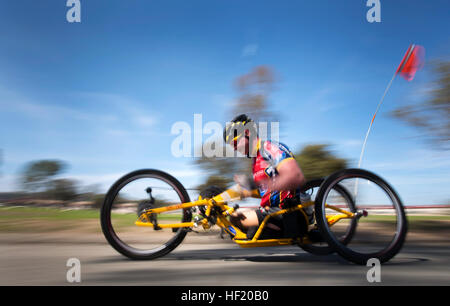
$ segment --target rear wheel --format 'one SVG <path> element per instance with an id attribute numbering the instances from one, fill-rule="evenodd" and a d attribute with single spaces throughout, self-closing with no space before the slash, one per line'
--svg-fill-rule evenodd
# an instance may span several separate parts
<path id="1" fill-rule="evenodd" d="M 349 191 L 343 185 L 335 185 L 332 191 L 333 204 L 337 204 L 344 209 L 351 212 L 356 212 L 355 204 Z M 352 239 L 356 229 L 356 220 L 352 219 L 345 220 L 341 220 L 339 226 L 334 227 L 334 230 L 340 241 L 344 244 L 348 244 Z M 317 255 L 328 255 L 335 252 L 334 248 L 327 243 L 324 239 L 318 239 L 318 241 L 313 241 L 312 243 L 304 244 L 298 244 L 302 249 L 310 253 Z M 318 192 L 321 185 L 326 179 L 316 179 L 307 182 L 301 189 L 301 191 L 310 195 L 313 202 L 317 197 Z M 320 235 L 315 224 L 315 231 Z"/>
<path id="2" fill-rule="evenodd" d="M 396 255 L 402 247 L 406 237 L 407 229 L 407 221 L 402 203 L 398 195 L 388 183 L 380 177 L 368 171 L 360 169 L 345 169 L 329 176 L 322 184 L 315 201 L 315 212 L 318 225 L 321 233 L 330 246 L 334 248 L 342 257 L 357 264 L 365 265 L 369 259 L 375 258 L 382 262 L 386 262 Z M 344 244 L 334 232 L 335 225 L 330 225 L 330 220 L 328 212 L 332 203 L 332 191 L 339 184 L 354 192 L 354 199 L 357 211 L 356 216 L 353 220 L 357 220 L 358 230 L 350 244 Z"/>
<path id="3" fill-rule="evenodd" d="M 165 255 L 170 252 L 180 244 L 186 235 L 186 231 L 182 228 L 175 229 L 171 228 L 158 229 L 154 224 L 190 222 L 193 216 L 189 209 L 172 211 L 155 215 L 150 218 L 149 227 L 136 226 L 135 223 L 140 215 L 147 209 L 160 207 L 190 202 L 188 193 L 179 181 L 165 172 L 151 169 L 145 169 L 132 172 L 119 179 L 108 191 L 101 209 L 101 226 L 105 237 L 112 247 L 122 254 L 133 259 L 153 259 Z"/>

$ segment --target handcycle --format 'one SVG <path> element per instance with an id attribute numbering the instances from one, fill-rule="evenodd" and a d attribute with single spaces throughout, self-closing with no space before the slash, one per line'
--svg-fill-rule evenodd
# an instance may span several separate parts
<path id="1" fill-rule="evenodd" d="M 300 190 L 310 195 L 311 200 L 304 203 L 299 202 L 267 215 L 255 233 L 249 235 L 231 223 L 229 217 L 240 205 L 230 204 L 240 200 L 240 195 L 235 187 L 224 191 L 211 189 L 201 192 L 197 200 L 191 201 L 188 192 L 176 178 L 165 172 L 153 169 L 142 169 L 127 174 L 114 183 L 105 196 L 100 215 L 102 230 L 106 239 L 113 248 L 125 256 L 136 260 L 154 259 L 168 254 L 180 244 L 188 233 L 200 229 L 208 231 L 215 225 L 229 235 L 233 242 L 244 248 L 259 247 L 288 246 L 296 245 L 308 252 L 317 255 L 327 255 L 336 252 L 348 261 L 365 266 L 369 259 L 376 258 L 382 263 L 390 260 L 402 249 L 407 233 L 407 221 L 403 205 L 398 195 L 385 180 L 373 173 L 362 169 L 347 169 L 336 172 L 325 178 L 308 181 Z M 289 216 L 298 223 L 295 233 L 284 233 L 278 237 L 265 237 L 266 226 L 274 218 L 286 218 Z M 310 224 L 304 209 L 309 206 L 314 206 L 315 223 Z"/>

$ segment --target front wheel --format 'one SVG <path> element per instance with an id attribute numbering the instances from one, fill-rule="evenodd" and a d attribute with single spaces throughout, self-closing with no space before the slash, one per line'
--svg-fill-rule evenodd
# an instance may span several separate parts
<path id="1" fill-rule="evenodd" d="M 188 193 L 179 181 L 167 173 L 152 169 L 144 169 L 129 173 L 115 182 L 106 194 L 101 210 L 101 226 L 105 237 L 112 247 L 120 253 L 132 259 L 153 259 L 167 254 L 177 247 L 183 240 L 187 232 L 181 228 L 175 229 L 171 228 L 143 227 L 134 225 L 139 216 L 148 209 L 190 202 Z M 169 223 L 190 222 L 193 216 L 189 209 L 174 211 L 152 215 L 150 222 L 158 224 Z"/>
<path id="2" fill-rule="evenodd" d="M 346 259 L 357 264 L 366 265 L 368 260 L 372 258 L 378 259 L 382 263 L 388 261 L 400 251 L 405 241 L 407 230 L 407 220 L 401 200 L 395 191 L 385 180 L 371 172 L 360 169 L 346 169 L 337 172 L 327 177 L 321 186 L 315 201 L 315 215 L 319 229 L 323 237 L 336 252 Z M 330 215 L 330 211 L 336 212 L 338 205 L 333 205 L 333 197 L 331 192 L 337 185 L 342 185 L 353 192 L 353 197 L 356 207 L 356 213 L 352 220 L 357 220 L 358 230 L 351 243 L 346 245 L 335 235 L 333 228 L 341 221 L 335 222 L 335 215 Z"/>

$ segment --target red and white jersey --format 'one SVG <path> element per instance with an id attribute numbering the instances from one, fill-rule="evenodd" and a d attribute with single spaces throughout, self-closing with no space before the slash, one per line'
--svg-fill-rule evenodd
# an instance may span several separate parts
<path id="1" fill-rule="evenodd" d="M 269 178 L 276 177 L 278 174 L 277 168 L 284 162 L 294 158 L 294 156 L 287 146 L 283 144 L 269 141 L 259 141 L 258 143 L 257 156 L 253 158 L 253 178 L 258 187 L 261 197 L 261 206 L 282 207 L 283 201 L 287 198 L 291 198 L 299 194 L 299 189 L 294 192 L 288 191 L 284 191 L 268 190 L 265 181 Z"/>

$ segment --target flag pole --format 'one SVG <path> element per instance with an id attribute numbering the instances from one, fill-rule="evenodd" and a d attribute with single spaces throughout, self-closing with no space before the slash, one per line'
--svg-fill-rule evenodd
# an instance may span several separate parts
<path id="1" fill-rule="evenodd" d="M 373 116 L 366 134 L 359 160 L 358 167 L 359 169 L 362 162 L 362 158 L 365 150 L 366 143 L 374 121 L 378 111 L 381 105 L 382 104 L 387 93 L 392 84 L 392 83 L 395 78 L 397 74 L 397 72 L 396 71 L 389 83 L 379 103 Z"/>
<path id="2" fill-rule="evenodd" d="M 364 154 L 367 141 L 372 126 L 378 111 L 381 105 L 382 104 L 387 93 L 392 84 L 392 83 L 396 76 L 398 71 L 396 71 L 393 76 L 385 90 L 383 95 L 379 103 L 373 116 L 366 134 L 365 139 L 363 143 L 362 149 L 359 160 L 358 164 L 358 168 L 360 168 L 362 161 L 363 156 Z M 355 187 L 354 192 L 354 197 L 356 200 L 358 188 L 358 179 L 356 179 Z"/>
<path id="3" fill-rule="evenodd" d="M 358 168 L 360 168 L 362 163 L 362 159 L 364 154 L 367 141 L 369 135 L 374 121 L 378 111 L 388 91 L 391 86 L 394 79 L 399 72 L 402 74 L 406 68 L 407 72 L 405 77 L 409 82 L 414 76 L 415 72 L 420 64 L 420 61 L 417 57 L 417 53 L 423 51 L 423 47 L 411 44 L 405 54 L 403 58 L 388 85 L 386 88 L 373 116 L 366 134 L 363 144 L 358 164 Z M 356 179 L 354 194 L 356 200 L 358 185 L 358 179 Z"/>

